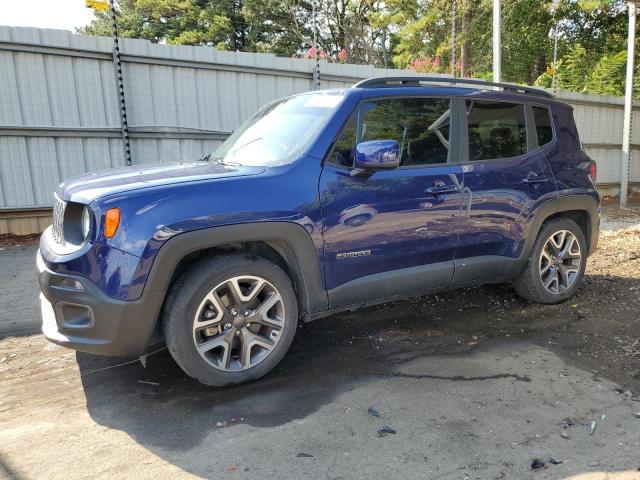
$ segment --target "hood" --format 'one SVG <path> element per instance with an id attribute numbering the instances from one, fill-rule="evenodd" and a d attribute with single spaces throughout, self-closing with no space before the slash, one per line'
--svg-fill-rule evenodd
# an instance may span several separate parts
<path id="1" fill-rule="evenodd" d="M 123 193 L 139 189 L 186 182 L 218 179 L 260 174 L 265 171 L 266 167 L 227 165 L 202 161 L 198 162 L 150 164 L 141 166 L 123 167 L 89 173 L 72 178 L 64 182 L 58 187 L 57 195 L 64 200 L 88 204 L 99 198 L 114 194 Z"/>

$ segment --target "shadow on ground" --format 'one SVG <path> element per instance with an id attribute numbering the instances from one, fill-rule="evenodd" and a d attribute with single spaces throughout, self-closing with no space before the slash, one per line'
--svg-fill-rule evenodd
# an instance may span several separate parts
<path id="1" fill-rule="evenodd" d="M 412 376 L 399 372 L 402 365 L 420 358 L 427 361 L 445 356 L 454 362 L 469 356 L 474 350 L 524 341 L 549 348 L 568 363 L 582 366 L 589 355 L 574 357 L 580 347 L 574 338 L 576 331 L 598 324 L 598 318 L 604 314 L 586 305 L 604 281 L 640 289 L 640 280 L 591 276 L 573 301 L 586 308 L 567 303 L 556 306 L 531 305 L 517 297 L 510 287 L 499 285 L 459 291 L 402 301 L 347 314 L 338 315 L 302 326 L 289 353 L 277 368 L 265 378 L 253 383 L 230 388 L 218 389 L 202 386 L 184 374 L 165 350 L 149 358 L 146 370 L 138 362 L 118 368 L 95 371 L 114 364 L 113 360 L 106 359 L 77 353 L 89 413 L 98 424 L 124 431 L 145 447 L 175 463 L 177 454 L 191 450 L 217 429 L 219 421 L 240 422 L 258 428 L 273 428 L 307 417 L 346 392 L 388 376 Z M 417 378 L 467 382 L 485 379 L 481 377 L 443 376 L 432 373 Z M 486 379 L 510 377 L 515 381 L 528 382 L 527 374 L 505 371 Z M 178 464 L 181 468 L 206 476 L 207 471 L 199 471 L 197 467 Z M 451 389 L 455 394 L 456 383 L 451 383 Z"/>

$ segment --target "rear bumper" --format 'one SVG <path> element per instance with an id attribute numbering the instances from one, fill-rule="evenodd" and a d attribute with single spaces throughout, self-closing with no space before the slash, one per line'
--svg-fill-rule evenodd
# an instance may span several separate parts
<path id="1" fill-rule="evenodd" d="M 600 225 L 601 221 L 602 209 L 600 202 L 598 202 L 595 218 L 593 215 L 592 218 L 590 228 L 590 238 L 587 240 L 589 241 L 588 256 L 593 254 L 597 248 L 598 243 L 600 234 Z"/>
<path id="2" fill-rule="evenodd" d="M 116 300 L 106 296 L 93 284 L 83 277 L 56 273 L 48 269 L 39 250 L 36 261 L 41 292 L 40 298 L 42 315 L 42 331 L 46 338 L 54 343 L 81 351 L 108 356 L 137 356 L 144 353 L 153 333 L 164 295 L 158 292 L 146 292 L 139 300 L 133 301 Z"/>

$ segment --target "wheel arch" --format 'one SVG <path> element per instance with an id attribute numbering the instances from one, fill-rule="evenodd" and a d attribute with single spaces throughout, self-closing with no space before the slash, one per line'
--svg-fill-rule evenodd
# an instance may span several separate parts
<path id="1" fill-rule="evenodd" d="M 522 258 L 528 258 L 538 235 L 544 224 L 555 219 L 562 218 L 568 218 L 576 222 L 583 232 L 587 243 L 588 255 L 591 255 L 597 246 L 599 231 L 599 203 L 597 199 L 588 195 L 579 195 L 581 196 L 561 197 L 547 201 L 536 210 L 530 223 L 529 231 L 521 257 Z"/>
<path id="2" fill-rule="evenodd" d="M 301 314 L 310 313 L 328 309 L 327 296 L 323 284 L 315 246 L 308 232 L 301 226 L 292 222 L 258 222 L 214 227 L 183 233 L 171 238 L 162 246 L 154 259 L 145 289 L 166 293 L 175 279 L 197 260 L 214 255 L 241 252 L 264 257 L 282 268 L 291 278 L 298 300 Z"/>
<path id="3" fill-rule="evenodd" d="M 585 237 L 587 245 L 587 250 L 590 251 L 590 246 L 591 240 L 590 236 L 591 228 L 591 218 L 586 210 L 567 210 L 554 213 L 546 218 L 541 226 L 541 228 L 546 224 L 557 219 L 569 219 L 575 222 L 580 228 Z"/>

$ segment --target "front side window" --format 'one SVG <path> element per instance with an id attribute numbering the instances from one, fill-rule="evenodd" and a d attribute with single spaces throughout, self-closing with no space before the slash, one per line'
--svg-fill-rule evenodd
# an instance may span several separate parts
<path id="1" fill-rule="evenodd" d="M 400 166 L 419 166 L 446 163 L 449 157 L 450 115 L 450 100 L 441 98 L 400 98 L 396 99 L 384 99 L 365 102 L 349 121 L 339 136 L 329 157 L 328 162 L 347 167 L 353 166 L 354 150 L 357 143 L 376 140 L 396 140 L 400 146 L 401 158 Z"/>
<path id="2" fill-rule="evenodd" d="M 469 152 L 469 160 L 474 161 L 514 157 L 527 153 L 527 144 L 524 105 L 505 102 L 467 100 L 466 104 L 467 110 Z"/>
<path id="3" fill-rule="evenodd" d="M 354 165 L 354 148 L 356 144 L 357 128 L 357 113 L 354 113 L 351 117 L 343 129 L 334 146 L 328 161 L 337 165 L 350 168 Z"/>
<path id="4" fill-rule="evenodd" d="M 343 98 L 341 94 L 305 94 L 282 99 L 267 105 L 261 109 L 235 132 L 211 155 L 212 159 L 225 164 L 260 166 L 280 166 L 294 161 L 315 138 L 331 117 Z"/>
<path id="5" fill-rule="evenodd" d="M 548 108 L 544 106 L 532 106 L 533 113 L 536 129 L 538 144 L 541 147 L 549 143 L 553 140 L 553 133 L 551 121 Z"/>

